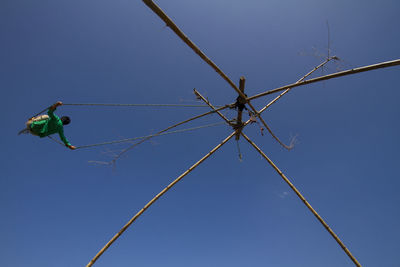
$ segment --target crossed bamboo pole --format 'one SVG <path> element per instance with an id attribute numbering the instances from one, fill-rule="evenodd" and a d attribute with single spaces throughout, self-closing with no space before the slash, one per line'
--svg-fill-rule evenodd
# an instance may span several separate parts
<path id="1" fill-rule="evenodd" d="M 293 184 L 285 175 L 274 163 L 250 138 L 241 131 L 240 133 L 257 151 L 262 157 L 268 161 L 268 162 L 281 177 L 289 186 L 306 206 L 313 214 L 330 234 L 350 258 L 356 266 L 360 267 L 362 265 L 358 261 L 340 239 L 323 219 L 314 209 L 300 192 Z M 195 94 L 199 96 L 202 100 L 214 110 L 216 109 L 212 104 L 197 91 L 195 89 Z M 227 122 L 230 122 L 224 115 L 219 112 L 216 113 Z"/>
<path id="2" fill-rule="evenodd" d="M 286 148 L 290 149 L 291 147 L 284 144 L 273 134 L 271 130 L 255 108 L 249 101 L 252 99 L 263 96 L 263 94 L 249 99 L 244 93 L 244 78 L 240 80 L 240 88 L 237 87 L 220 68 L 205 55 L 178 27 L 163 11 L 160 7 L 150 0 L 143 0 L 145 4 L 157 14 L 186 44 L 208 64 L 224 79 L 228 82 L 231 86 L 239 95 L 238 102 L 242 104 L 248 104 L 253 111 L 255 116 L 259 118 L 259 119 L 277 141 Z M 304 199 L 306 205 L 320 221 L 328 231 L 345 251 L 347 254 L 357 266 L 361 266 L 336 235 L 301 195 L 298 191 L 283 174 L 280 170 L 278 173 L 288 182 L 291 187 L 302 200 Z M 261 111 L 265 110 L 290 90 L 295 87 L 312 82 L 308 81 L 303 80 L 314 71 L 336 57 L 328 57 L 327 60 L 321 64 L 308 74 L 295 83 L 282 89 L 276 90 L 271 90 L 271 93 L 285 90 L 282 94 L 277 97 L 265 107 Z M 371 66 L 364 68 L 359 68 L 333 75 L 327 75 L 322 77 L 318 80 L 314 79 L 311 80 L 319 81 L 369 70 L 383 67 L 385 65 L 390 66 L 396 63 L 387 63 L 380 66 Z M 216 109 L 203 97 L 195 90 L 195 93 L 207 104 L 214 110 Z M 249 121 L 243 125 L 238 125 L 237 134 L 245 135 L 241 131 L 246 124 L 250 122 L 250 118 Z M 230 123 L 228 119 L 219 112 L 217 114 L 221 116 L 227 123 Z M 258 147 L 246 136 L 245 138 L 257 149 Z M 275 168 L 277 168 L 275 164 L 266 157 L 269 163 Z M 241 118 L 241 109 L 238 112 L 238 119 Z M 263 155 L 266 155 L 260 150 L 256 150 Z M 240 119 L 237 123 L 241 123 Z M 400 64 L 400 59 L 398 63 Z"/>
<path id="3" fill-rule="evenodd" d="M 249 101 L 263 96 L 289 89 L 300 86 L 347 75 L 363 72 L 376 69 L 384 68 L 392 66 L 400 65 L 400 59 L 366 66 L 323 76 L 305 81 L 299 81 L 295 83 L 261 93 L 248 98 L 232 81 L 210 58 L 206 56 L 194 42 L 186 35 L 183 32 L 168 16 L 160 7 L 151 0 L 142 0 L 145 4 L 165 22 L 167 26 L 171 28 L 180 39 L 185 43 L 211 67 L 239 94 L 239 100 L 244 103 L 247 103 L 253 111 L 255 116 L 259 118 L 268 131 L 277 142 L 287 149 L 291 149 L 291 147 L 284 144 L 272 131 L 254 107 Z M 335 57 L 328 57 L 327 61 L 338 58 Z"/>
<path id="4" fill-rule="evenodd" d="M 239 100 L 249 105 L 257 117 L 262 121 L 260 114 L 290 90 L 295 87 L 342 76 L 363 72 L 371 70 L 393 66 L 400 65 L 400 59 L 381 63 L 344 71 L 304 81 L 305 78 L 317 69 L 335 57 L 330 57 L 301 79 L 295 83 L 261 93 L 252 97 L 248 97 L 223 73 L 221 69 L 204 54 L 174 23 L 152 0 L 143 0 L 144 3 L 151 9 L 197 54 L 219 74 L 222 78 L 226 80 L 239 95 Z M 202 158 L 183 173 L 159 193 L 138 212 L 97 254 L 88 264 L 87 267 L 92 266 L 97 259 L 114 243 L 130 225 L 164 194 L 183 178 L 214 153 L 241 130 L 244 127 L 252 121 L 250 119 L 244 123 L 240 129 L 237 129 L 233 132 L 219 144 Z M 346 253 L 357 266 L 362 266 L 354 257 L 338 237 L 311 206 L 291 182 L 254 142 L 253 142 L 242 132 L 239 133 L 260 153 L 285 181 L 323 225 L 339 244 Z M 254 108 L 249 101 L 254 99 L 280 91 L 285 91 L 259 111 Z M 207 115 L 211 113 L 205 113 L 178 124 L 180 125 L 201 116 Z M 278 138 L 274 135 L 264 121 L 263 123 L 276 140 Z M 230 124 L 232 123 L 218 111 L 217 113 Z M 177 126 L 174 125 L 160 132 L 160 133 Z M 211 105 L 207 100 L 207 104 Z M 215 108 L 212 112 L 216 112 Z M 121 152 L 125 153 L 126 151 Z"/>
<path id="5" fill-rule="evenodd" d="M 193 41 L 191 41 L 189 37 L 185 35 L 181 29 L 175 24 L 161 8 L 151 0 L 143 0 L 144 3 L 165 22 L 167 26 L 171 28 L 182 41 L 184 42 L 198 55 L 212 68 L 236 91 L 239 95 L 239 102 L 247 103 L 257 117 L 259 116 L 258 112 L 252 104 L 247 101 L 247 97 L 236 85 L 212 60 L 205 55 L 206 54 L 199 49 Z M 272 133 L 272 131 L 265 121 L 261 119 L 264 125 L 272 136 L 275 139 L 282 145 L 286 148 L 289 148 L 289 146 L 284 145 L 282 141 L 278 137 Z"/>

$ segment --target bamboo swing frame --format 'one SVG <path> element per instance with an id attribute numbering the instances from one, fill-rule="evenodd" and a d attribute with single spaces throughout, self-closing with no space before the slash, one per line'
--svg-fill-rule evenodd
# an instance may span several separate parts
<path id="1" fill-rule="evenodd" d="M 151 0 L 142 0 L 147 6 L 165 22 L 167 26 L 171 28 L 180 39 L 184 42 L 225 80 L 238 94 L 238 98 L 250 107 L 253 113 L 269 131 L 273 138 L 277 140 L 286 149 L 292 148 L 284 144 L 277 138 L 261 116 L 262 113 L 293 88 L 317 82 L 339 77 L 377 69 L 400 65 L 400 59 L 380 63 L 339 72 L 307 80 L 304 80 L 314 72 L 322 67 L 330 61 L 338 58 L 334 56 L 329 56 L 329 52 L 326 60 L 305 75 L 295 83 L 284 86 L 271 90 L 265 91 L 254 96 L 248 97 L 244 94 L 244 85 L 245 81 L 244 77 L 241 78 L 239 87 L 235 85 L 229 77 L 210 59 L 186 36 L 170 18 L 166 15 L 162 9 Z M 160 134 L 175 127 L 196 119 L 216 112 L 221 118 L 234 128 L 234 131 L 224 139 L 208 153 L 179 176 L 159 193 L 154 197 L 138 212 L 130 219 L 92 259 L 86 266 L 91 267 L 99 258 L 147 209 L 176 184 L 235 136 L 237 140 L 241 136 L 258 152 L 289 186 L 299 198 L 335 240 L 356 266 L 362 266 L 340 239 L 316 211 L 312 207 L 302 194 L 276 165 L 243 131 L 246 126 L 253 122 L 251 118 L 242 124 L 241 119 L 241 111 L 238 111 L 238 115 L 235 127 L 230 120 L 223 115 L 220 111 L 228 107 L 233 107 L 234 103 L 223 106 L 225 107 L 216 108 L 204 97 L 194 88 L 194 93 L 209 106 L 212 110 L 171 126 L 157 133 Z M 278 92 L 282 92 L 261 109 L 257 110 L 249 101 Z M 122 151 L 114 160 L 114 162 L 123 154 L 137 145 L 147 140 L 152 137 L 148 137 Z"/>

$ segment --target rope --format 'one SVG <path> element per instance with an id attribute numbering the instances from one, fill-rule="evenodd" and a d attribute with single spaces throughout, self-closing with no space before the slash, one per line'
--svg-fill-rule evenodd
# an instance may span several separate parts
<path id="1" fill-rule="evenodd" d="M 78 146 L 75 148 L 78 149 L 87 148 L 106 145 L 119 143 L 123 143 L 133 141 L 135 140 L 149 138 L 157 136 L 172 134 L 177 133 L 181 133 L 189 131 L 192 131 L 204 128 L 225 124 L 225 122 L 220 122 L 218 123 L 208 124 L 206 125 L 195 127 L 184 129 L 167 132 L 149 135 L 145 136 L 130 138 L 123 139 L 105 142 L 93 144 Z M 55 142 L 63 146 L 65 146 L 65 144 L 64 144 L 58 140 L 50 136 L 46 136 Z"/>
<path id="2" fill-rule="evenodd" d="M 224 122 L 220 122 L 218 123 L 208 124 L 206 125 L 195 127 L 184 129 L 167 132 L 138 137 L 130 138 L 123 139 L 105 142 L 101 143 L 86 145 L 76 147 L 76 149 L 86 148 L 98 146 L 113 144 L 120 143 L 128 142 L 140 139 L 144 139 L 146 138 L 158 136 L 184 132 L 191 131 L 204 128 L 225 124 Z"/>
<path id="3" fill-rule="evenodd" d="M 110 106 L 125 107 L 129 106 L 146 107 L 200 107 L 204 108 L 209 106 L 205 105 L 199 105 L 179 104 L 129 104 L 109 103 L 63 103 L 64 106 Z M 51 106 L 49 106 L 38 113 L 32 116 L 32 117 L 36 117 L 41 114 L 48 110 Z M 220 107 L 222 106 L 218 106 L 216 107 Z"/>
<path id="4" fill-rule="evenodd" d="M 125 107 L 130 106 L 147 107 L 145 106 L 152 107 L 208 107 L 205 105 L 199 105 L 179 104 L 129 104 L 109 103 L 63 103 L 64 106 L 110 106 Z"/>
<path id="5" fill-rule="evenodd" d="M 170 126 L 158 132 L 155 136 L 157 136 L 157 134 L 162 134 L 160 133 L 166 132 L 171 129 L 189 122 L 208 115 L 215 113 L 218 111 L 228 108 L 230 108 L 234 107 L 234 103 L 233 103 L 218 108 L 218 109 L 210 111 L 207 112 L 193 117 L 180 122 Z M 117 159 L 119 159 L 122 155 L 126 153 L 130 150 L 151 138 L 153 137 L 149 137 L 144 139 L 143 139 L 140 141 L 131 145 L 125 149 L 116 156 L 114 158 L 111 163 L 115 163 Z"/>

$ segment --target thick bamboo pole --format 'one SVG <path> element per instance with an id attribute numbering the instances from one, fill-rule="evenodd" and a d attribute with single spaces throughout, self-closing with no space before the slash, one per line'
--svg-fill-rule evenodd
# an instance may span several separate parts
<path id="1" fill-rule="evenodd" d="M 243 109 L 242 109 L 238 107 L 237 119 L 236 120 L 236 125 L 238 129 L 238 130 L 235 137 L 236 140 L 239 140 L 241 131 L 242 129 L 242 117 Z M 241 76 L 239 82 L 239 89 L 244 95 L 245 85 L 245 77 Z M 246 99 L 239 96 L 238 98 L 238 102 L 243 105 L 246 104 Z"/>
<path id="2" fill-rule="evenodd" d="M 197 47 L 195 43 L 189 39 L 189 37 L 185 35 L 181 29 L 172 21 L 160 7 L 151 0 L 143 0 L 144 3 L 155 13 L 165 22 L 167 26 L 171 28 L 180 39 L 185 43 L 210 66 L 237 92 L 240 96 L 246 99 L 246 97 L 232 81 L 211 59 L 206 56 L 204 52 L 201 51 L 199 47 Z"/>
<path id="3" fill-rule="evenodd" d="M 320 222 L 324 227 L 331 235 L 341 247 L 350 258 L 356 266 L 362 267 L 361 266 L 361 265 L 357 260 L 351 253 L 344 244 L 328 225 L 322 218 L 312 207 L 299 191 L 290 181 L 283 173 L 261 149 L 242 132 L 242 136 L 262 155 L 274 169 L 282 178 L 296 194 L 306 206 Z"/>
<path id="4" fill-rule="evenodd" d="M 398 60 L 394 60 L 375 64 L 361 67 L 335 73 L 315 78 L 297 83 L 295 83 L 284 86 L 271 90 L 252 96 L 247 98 L 248 101 L 261 97 L 278 92 L 291 88 L 302 86 L 304 85 L 313 83 L 343 76 L 364 72 L 372 70 L 384 68 L 400 65 L 400 59 L 396 59 Z"/>
<path id="5" fill-rule="evenodd" d="M 127 230 L 130 225 L 138 218 L 155 202 L 163 195 L 183 178 L 192 171 L 204 161 L 220 148 L 235 135 L 236 131 L 233 132 L 227 137 L 219 144 L 193 165 L 187 170 L 184 172 L 177 178 L 159 193 L 151 200 L 137 213 L 133 216 L 109 242 L 105 245 L 87 265 L 86 267 L 92 266 L 105 251 L 123 234 L 125 230 Z"/>

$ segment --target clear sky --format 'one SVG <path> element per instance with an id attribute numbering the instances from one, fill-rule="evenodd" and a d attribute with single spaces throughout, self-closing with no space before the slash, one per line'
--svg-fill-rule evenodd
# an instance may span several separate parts
<path id="1" fill-rule="evenodd" d="M 68 103 L 140 103 L 198 104 L 191 90 L 195 87 L 216 106 L 233 102 L 238 94 L 195 54 L 141 1 L 114 0 L 56 1 L 1 0 L 0 5 L 0 77 L 2 122 L 0 197 L 0 265 L 7 267 L 54 267 L 85 266 L 113 235 L 156 194 L 232 132 L 228 126 L 222 125 L 193 132 L 158 137 L 137 147 L 118 160 L 115 168 L 90 164 L 91 160 L 111 161 L 112 155 L 127 146 L 121 145 L 71 151 L 45 138 L 16 135 L 29 117 L 59 100 Z M 266 133 L 263 137 L 255 123 L 244 130 L 286 174 L 339 236 L 357 259 L 365 266 L 399 266 L 400 220 L 399 171 L 399 100 L 400 67 L 392 67 L 296 88 L 264 113 L 264 118 L 280 138 L 286 142 L 296 134 L 298 142 L 292 151 L 286 151 Z M 254 149 L 241 139 L 239 143 L 244 160 L 239 161 L 236 143 L 233 139 L 186 177 L 157 202 L 96 262 L 95 266 L 227 266 L 231 267 L 254 266 L 354 266 L 348 257 L 280 177 Z M 327 20 L 330 26 L 330 52 L 342 59 L 338 64 L 332 63 L 314 76 L 399 58 L 400 1 L 286 0 L 244 0 L 160 1 L 156 2 L 197 45 L 236 83 L 242 75 L 246 77 L 246 94 L 252 95 L 294 82 L 325 59 L 328 46 Z M 62 106 L 57 109 L 57 115 L 69 115 L 73 121 L 65 129 L 66 137 L 76 146 L 150 134 L 209 109 L 205 108 L 92 107 Z M 178 128 L 194 127 L 222 121 L 216 114 Z M 253 101 L 256 107 L 261 109 L 273 96 Z M 235 112 L 227 111 L 228 118 L 235 118 Z"/>

